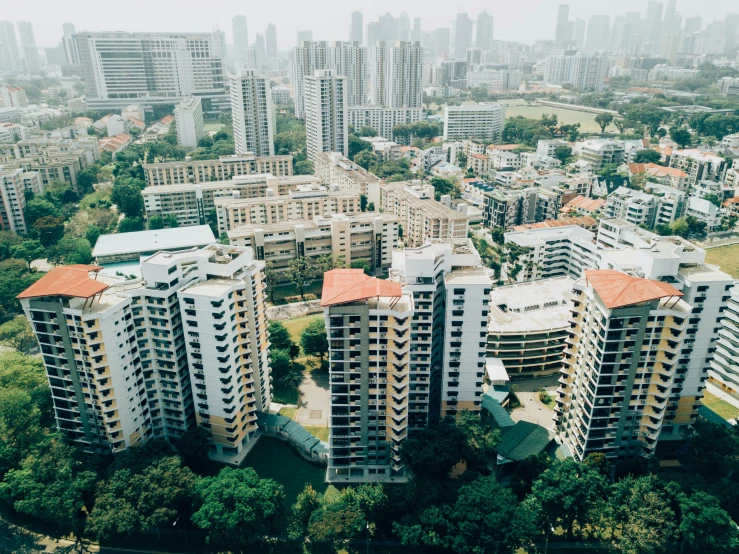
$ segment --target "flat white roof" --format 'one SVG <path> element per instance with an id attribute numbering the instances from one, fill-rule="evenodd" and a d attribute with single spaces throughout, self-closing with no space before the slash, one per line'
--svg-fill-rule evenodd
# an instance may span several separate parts
<path id="1" fill-rule="evenodd" d="M 205 245 L 216 242 L 211 228 L 207 225 L 144 231 L 103 235 L 99 237 L 92 253 L 93 257 L 141 253 L 162 250 L 171 250 Z"/>

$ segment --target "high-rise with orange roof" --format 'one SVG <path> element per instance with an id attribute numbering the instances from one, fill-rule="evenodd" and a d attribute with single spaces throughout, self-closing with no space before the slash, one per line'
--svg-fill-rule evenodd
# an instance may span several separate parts
<path id="1" fill-rule="evenodd" d="M 601 452 L 612 462 L 640 455 L 647 456 L 653 453 L 664 422 L 672 387 L 676 379 L 681 347 L 691 308 L 682 298 L 683 294 L 668 283 L 635 277 L 615 270 L 590 270 L 574 284 L 569 333 L 555 406 L 555 424 L 558 440 L 569 448 L 576 459 L 581 461 L 591 453 Z"/>

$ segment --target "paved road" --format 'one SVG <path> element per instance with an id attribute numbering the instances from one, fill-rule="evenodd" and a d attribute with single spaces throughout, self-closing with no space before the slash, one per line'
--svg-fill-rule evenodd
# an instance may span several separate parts
<path id="1" fill-rule="evenodd" d="M 516 394 L 520 401 L 522 406 L 518 409 L 512 412 L 511 416 L 514 421 L 527 421 L 541 425 L 546 428 L 552 427 L 553 421 L 553 411 L 541 403 L 538 399 L 538 391 L 544 388 L 551 394 L 555 391 L 558 385 L 557 381 L 558 375 L 548 377 L 521 381 L 517 381 L 518 392 Z"/>
<path id="2" fill-rule="evenodd" d="M 328 426 L 328 417 L 330 410 L 330 402 L 329 379 L 328 372 L 322 371 L 305 371 L 303 381 L 300 387 L 301 397 L 296 416 L 296 421 L 304 426 Z"/>

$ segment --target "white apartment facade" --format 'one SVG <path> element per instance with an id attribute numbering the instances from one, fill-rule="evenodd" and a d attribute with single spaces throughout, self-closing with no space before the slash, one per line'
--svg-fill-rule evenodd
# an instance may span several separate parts
<path id="1" fill-rule="evenodd" d="M 484 142 L 501 142 L 505 121 L 505 108 L 502 104 L 491 102 L 475 104 L 465 104 L 458 106 L 444 106 L 444 141 L 453 141 L 473 138 Z"/>
<path id="2" fill-rule="evenodd" d="M 324 152 L 316 155 L 314 163 L 314 175 L 325 185 L 337 188 L 341 191 L 354 193 L 365 196 L 369 202 L 374 203 L 377 209 L 380 204 L 380 190 L 381 182 L 379 178 L 337 152 Z"/>
<path id="3" fill-rule="evenodd" d="M 306 145 L 308 158 L 313 161 L 320 152 L 339 152 L 345 156 L 348 156 L 348 123 L 346 115 L 347 105 L 347 78 L 336 76 L 332 70 L 316 70 L 312 76 L 306 76 L 304 80 L 305 96 Z"/>
<path id="4" fill-rule="evenodd" d="M 19 235 L 26 235 L 29 229 L 26 220 L 25 212 L 26 206 L 26 191 L 37 195 L 42 193 L 43 189 L 39 174 L 35 172 L 26 172 L 21 169 L 5 170 L 0 166 L 0 222 L 3 229 Z"/>
<path id="5" fill-rule="evenodd" d="M 177 139 L 178 144 L 194 148 L 198 147 L 198 141 L 206 135 L 203 119 L 202 107 L 200 98 L 192 96 L 182 100 L 175 108 L 174 113 L 176 127 Z"/>
<path id="6" fill-rule="evenodd" d="M 237 176 L 256 174 L 270 174 L 277 177 L 287 177 L 293 175 L 293 159 L 291 155 L 285 155 L 258 157 L 252 154 L 237 156 L 222 156 L 215 160 L 190 160 L 144 164 L 144 169 L 146 180 L 148 186 L 160 186 L 193 183 L 205 183 L 230 180 Z"/>
<path id="7" fill-rule="evenodd" d="M 421 121 L 423 111 L 421 107 L 399 108 L 395 108 L 379 106 L 350 105 L 347 109 L 347 116 L 348 124 L 359 130 L 363 127 L 370 127 L 376 131 L 378 136 L 384 137 L 390 140 L 394 140 L 393 130 L 396 125 L 405 124 L 411 124 Z"/>
<path id="8" fill-rule="evenodd" d="M 239 74 L 230 78 L 231 107 L 233 120 L 235 155 L 243 155 L 250 152 L 259 157 L 274 155 L 274 109 L 271 90 L 267 79 L 261 76 L 254 69 L 241 70 Z"/>

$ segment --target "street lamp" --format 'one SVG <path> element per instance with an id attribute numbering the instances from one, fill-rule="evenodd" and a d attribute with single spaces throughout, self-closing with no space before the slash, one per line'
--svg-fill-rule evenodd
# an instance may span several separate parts
<path id="1" fill-rule="evenodd" d="M 548 548 L 549 537 L 551 532 L 554 532 L 554 529 L 550 522 L 549 524 L 548 522 L 548 526 L 545 544 L 545 554 L 547 554 Z"/>
<path id="2" fill-rule="evenodd" d="M 183 527 L 185 535 L 186 546 L 186 550 L 189 550 L 189 545 L 187 532 L 186 527 L 186 518 L 183 518 Z M 173 524 L 173 527 L 176 527 L 176 525 L 180 518 L 182 518 L 183 514 L 179 514 L 177 518 Z"/>

